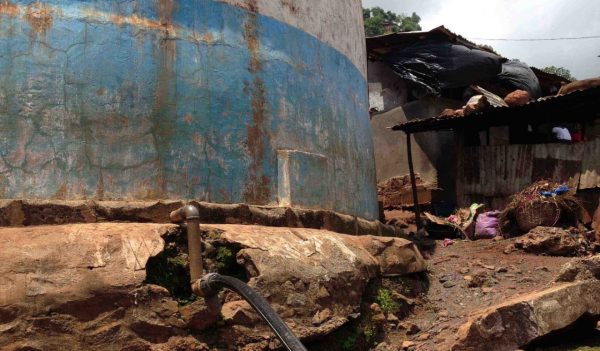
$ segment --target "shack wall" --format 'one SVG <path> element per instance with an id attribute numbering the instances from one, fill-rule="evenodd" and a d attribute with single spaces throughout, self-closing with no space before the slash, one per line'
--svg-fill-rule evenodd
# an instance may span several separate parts
<path id="1" fill-rule="evenodd" d="M 397 76 L 395 72 L 386 64 L 380 61 L 368 61 L 368 65 L 369 101 L 370 108 L 375 108 L 380 112 L 389 111 L 406 103 L 408 98 L 408 90 L 405 82 Z"/>
<path id="2" fill-rule="evenodd" d="M 89 199 L 117 200 L 183 198 L 215 202 L 324 208 L 372 219 L 377 217 L 375 177 L 371 131 L 369 124 L 365 48 L 360 0 L 315 0 L 307 1 L 232 0 L 84 1 L 66 0 L 30 1 L 0 1 L 0 194 L 0 198 Z M 281 174 L 292 170 L 306 171 L 310 178 L 301 180 L 298 175 Z M 312 186 L 329 190 L 303 193 L 298 187 Z"/>
<path id="3" fill-rule="evenodd" d="M 457 178 L 458 200 L 460 206 L 466 206 L 474 202 L 484 203 L 492 208 L 501 209 L 508 203 L 510 196 L 520 191 L 535 181 L 542 179 L 547 179 L 566 184 L 579 190 L 594 189 L 598 188 L 594 174 L 600 174 L 600 165 L 597 160 L 600 150 L 600 139 L 594 139 L 586 142 L 571 144 L 538 144 L 524 145 L 520 144 L 476 147 L 464 147 L 459 157 Z"/>
<path id="4" fill-rule="evenodd" d="M 442 98 L 424 98 L 417 101 L 411 102 L 384 113 L 374 115 L 371 120 L 378 182 L 397 176 L 402 176 L 409 173 L 405 134 L 394 131 L 388 128 L 403 122 L 427 116 L 437 116 L 446 108 L 456 108 L 460 103 L 456 101 Z M 455 178 L 456 163 L 453 132 L 428 132 L 415 134 L 413 141 L 413 161 L 415 168 L 415 172 L 420 174 L 422 179 L 438 186 L 442 190 L 435 193 L 435 202 L 445 202 L 450 207 L 454 206 L 456 193 L 455 186 Z"/>

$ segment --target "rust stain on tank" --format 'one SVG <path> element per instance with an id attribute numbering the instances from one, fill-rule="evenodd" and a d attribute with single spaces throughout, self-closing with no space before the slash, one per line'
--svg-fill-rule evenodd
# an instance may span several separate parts
<path id="1" fill-rule="evenodd" d="M 52 9 L 48 7 L 44 4 L 39 2 L 36 2 L 26 7 L 24 18 L 29 24 L 33 32 L 39 34 L 45 34 L 52 25 L 53 19 L 53 13 Z"/>
<path id="2" fill-rule="evenodd" d="M 170 25 L 172 22 L 172 17 L 174 10 L 174 0 L 157 0 L 158 14 L 159 14 L 160 22 L 163 25 Z"/>
<path id="3" fill-rule="evenodd" d="M 256 0 L 246 0 L 245 2 L 240 4 L 241 7 L 255 14 L 258 13 L 258 5 Z"/>
<path id="4" fill-rule="evenodd" d="M 154 103 L 152 109 L 150 120 L 152 124 L 151 133 L 152 133 L 153 143 L 158 155 L 157 164 L 158 169 L 155 183 L 155 186 L 144 184 L 143 187 L 146 191 L 146 198 L 163 198 L 167 192 L 167 173 L 165 164 L 162 155 L 166 154 L 170 148 L 171 142 L 174 136 L 174 126 L 173 124 L 176 120 L 176 108 L 177 104 L 174 98 L 174 90 L 176 74 L 175 68 L 177 52 L 177 45 L 168 29 L 172 27 L 172 13 L 174 9 L 174 0 L 157 0 L 156 4 L 160 19 L 160 25 L 166 28 L 164 37 L 159 38 L 158 57 L 159 63 L 157 75 L 157 82 L 154 94 Z"/>
<path id="5" fill-rule="evenodd" d="M 18 6 L 14 4 L 7 0 L 4 0 L 0 1 L 0 15 L 7 15 L 13 17 L 18 16 L 20 11 Z"/>
<path id="6" fill-rule="evenodd" d="M 268 204 L 270 196 L 270 179 L 263 174 L 262 167 L 265 153 L 266 143 L 269 137 L 266 126 L 267 119 L 266 112 L 266 95 L 264 83 L 259 74 L 262 69 L 262 65 L 260 57 L 260 45 L 259 34 L 256 11 L 257 7 L 256 0 L 247 0 L 246 5 L 250 11 L 247 16 L 246 22 L 244 26 L 244 37 L 250 57 L 248 69 L 253 75 L 252 86 L 248 89 L 251 95 L 252 123 L 247 126 L 247 145 L 249 154 L 251 161 L 249 171 L 249 182 L 246 186 L 244 196 L 247 202 L 255 204 Z"/>
<path id="7" fill-rule="evenodd" d="M 281 0 L 281 5 L 282 3 L 283 7 L 288 8 L 289 11 L 293 14 L 298 14 L 299 10 L 299 8 L 294 2 L 294 0 Z"/>
<path id="8" fill-rule="evenodd" d="M 246 43 L 250 56 L 250 60 L 249 69 L 251 73 L 256 73 L 262 70 L 262 65 L 260 59 L 260 44 L 258 36 L 257 19 L 257 15 L 254 13 L 249 13 L 246 22 L 244 26 L 244 39 Z M 250 2 L 256 2 L 254 1 L 247 1 Z"/>

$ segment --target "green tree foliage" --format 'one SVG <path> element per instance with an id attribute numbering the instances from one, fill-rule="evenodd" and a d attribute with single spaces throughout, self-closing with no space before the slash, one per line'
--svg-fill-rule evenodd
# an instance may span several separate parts
<path id="1" fill-rule="evenodd" d="M 577 79 L 576 78 L 572 76 L 570 70 L 566 68 L 562 67 L 549 66 L 541 69 L 547 73 L 554 74 L 562 77 L 566 79 L 571 81 L 575 81 Z"/>
<path id="2" fill-rule="evenodd" d="M 380 35 L 387 34 L 386 28 L 389 28 L 389 32 L 394 32 L 417 31 L 421 30 L 420 22 L 421 18 L 414 12 L 410 17 L 402 14 L 397 14 L 390 11 L 386 11 L 379 7 L 375 7 L 373 8 L 363 8 L 363 16 L 366 36 L 369 37 Z"/>

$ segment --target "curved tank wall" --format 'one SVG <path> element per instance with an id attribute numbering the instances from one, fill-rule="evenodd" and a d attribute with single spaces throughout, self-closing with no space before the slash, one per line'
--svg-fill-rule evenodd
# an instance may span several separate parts
<path id="1" fill-rule="evenodd" d="M 370 127 L 360 0 L 124 0 L 84 0 L 14 1 L 0 0 L 0 198 L 85 199 L 194 199 L 222 203 L 242 203 L 330 209 L 371 219 L 377 216 L 374 162 Z"/>

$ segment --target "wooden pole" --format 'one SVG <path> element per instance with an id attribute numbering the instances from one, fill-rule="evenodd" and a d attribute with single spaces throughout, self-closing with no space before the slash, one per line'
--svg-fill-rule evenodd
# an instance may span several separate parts
<path id="1" fill-rule="evenodd" d="M 420 209 L 417 192 L 416 176 L 415 175 L 413 161 L 412 156 L 411 133 L 406 133 L 407 148 L 409 169 L 412 189 L 413 199 L 414 204 L 415 216 L 416 225 L 418 230 L 422 229 L 423 225 L 421 219 L 420 213 Z"/>

